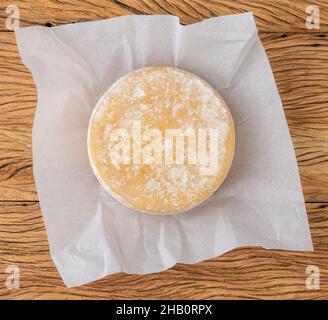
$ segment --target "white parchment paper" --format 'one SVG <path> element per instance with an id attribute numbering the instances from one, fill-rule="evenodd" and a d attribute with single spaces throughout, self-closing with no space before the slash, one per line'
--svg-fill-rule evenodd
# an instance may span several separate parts
<path id="1" fill-rule="evenodd" d="M 157 272 L 173 266 L 176 262 L 191 263 L 218 256 L 238 246 L 252 246 L 296 250 L 313 250 L 295 155 L 280 99 L 268 60 L 259 38 L 252 14 L 247 13 L 209 19 L 183 27 L 176 16 L 126 16 L 100 21 L 81 23 L 50 28 L 36 26 L 16 30 L 17 41 L 22 60 L 32 73 L 38 91 L 38 100 L 33 129 L 33 165 L 36 184 L 42 212 L 45 222 L 52 257 L 66 285 L 70 287 L 81 285 L 119 271 L 138 274 Z M 104 191 L 95 178 L 88 161 L 86 140 L 89 117 L 98 99 L 115 80 L 134 69 L 154 65 L 176 66 L 194 73 L 207 81 L 223 95 L 233 115 L 236 128 L 236 151 L 232 167 L 225 182 L 207 202 L 189 212 L 170 216 L 153 216 L 136 212 L 121 205 Z"/>

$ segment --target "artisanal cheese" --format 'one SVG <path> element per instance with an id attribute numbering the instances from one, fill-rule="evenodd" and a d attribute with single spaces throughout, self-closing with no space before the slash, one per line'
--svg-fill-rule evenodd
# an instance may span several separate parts
<path id="1" fill-rule="evenodd" d="M 165 67 L 150 67 L 136 70 L 122 77 L 111 86 L 98 102 L 91 116 L 88 133 L 88 152 L 91 165 L 98 180 L 108 193 L 124 204 L 138 211 L 155 214 L 170 214 L 185 211 L 200 204 L 213 194 L 223 181 L 230 167 L 234 153 L 235 137 L 233 119 L 222 97 L 207 83 L 194 74 L 177 68 Z"/>

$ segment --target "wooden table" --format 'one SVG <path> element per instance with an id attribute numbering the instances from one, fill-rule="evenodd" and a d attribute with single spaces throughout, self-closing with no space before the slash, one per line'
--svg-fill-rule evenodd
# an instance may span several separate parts
<path id="1" fill-rule="evenodd" d="M 62 1 L 52 0 L 28 1 L 2 0 L 0 6 L 0 299 L 131 299 L 219 299 L 234 298 L 313 299 L 328 298 L 328 3 L 324 0 L 313 1 L 263 0 L 248 1 L 162 0 L 122 0 L 116 1 L 96 0 L 80 1 L 72 0 Z M 116 274 L 90 284 L 71 289 L 65 287 L 51 259 L 32 173 L 31 132 L 37 98 L 36 89 L 30 73 L 22 63 L 17 50 L 14 32 L 5 28 L 6 6 L 16 4 L 20 10 L 20 26 L 42 25 L 47 26 L 106 18 L 129 14 L 171 14 L 179 16 L 184 25 L 210 17 L 249 11 L 253 11 L 263 44 L 269 58 L 283 103 L 297 157 L 315 252 L 297 252 L 248 248 L 236 249 L 220 257 L 193 265 L 179 264 L 167 271 L 143 276 Z M 318 4 L 320 9 L 320 30 L 308 30 L 305 26 L 305 8 L 310 4 Z M 7 265 L 17 265 L 20 269 L 20 288 L 10 290 L 5 287 Z M 309 264 L 320 268 L 320 289 L 306 289 L 305 282 L 307 277 L 306 268 Z"/>

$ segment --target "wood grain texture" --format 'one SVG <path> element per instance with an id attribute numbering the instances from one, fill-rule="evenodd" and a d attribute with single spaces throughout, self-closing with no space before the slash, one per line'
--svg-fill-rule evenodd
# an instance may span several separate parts
<path id="1" fill-rule="evenodd" d="M 6 6 L 14 4 L 20 8 L 20 16 L 21 26 L 41 25 L 48 26 L 107 18 L 129 14 L 169 14 L 179 16 L 182 24 L 188 24 L 200 21 L 206 18 L 218 16 L 252 11 L 254 15 L 258 27 L 260 31 L 271 32 L 305 32 L 306 7 L 310 5 L 319 5 L 321 17 L 320 24 L 320 32 L 324 32 L 328 31 L 328 3 L 324 0 L 315 0 L 311 1 L 303 0 L 292 0 L 294 1 L 280 0 L 227 1 L 207 0 L 93 0 L 82 1 L 70 0 L 66 1 L 48 0 L 31 1 L 25 0 L 14 1 L 8 0 L 1 1 L 0 14 L 0 29 L 5 30 L 5 20 L 7 16 L 4 10 Z M 318 30 L 312 30 L 314 33 Z"/>
<path id="2" fill-rule="evenodd" d="M 142 276 L 120 273 L 108 276 L 96 282 L 76 288 L 69 289 L 64 286 L 57 272 L 49 254 L 46 236 L 38 203 L 5 202 L 0 207 L 0 299 L 21 299 L 25 298 L 42 299 L 75 299 L 79 298 L 102 299 L 234 299 L 242 298 L 249 299 L 300 299 L 305 297 L 313 299 L 328 298 L 328 245 L 326 238 L 328 231 L 328 204 L 308 204 L 307 209 L 310 222 L 315 251 L 311 252 L 297 252 L 273 250 L 266 250 L 259 248 L 245 248 L 234 250 L 220 257 L 192 265 L 180 264 L 164 272 Z M 305 283 L 307 277 L 306 270 L 307 265 L 317 265 L 320 270 L 320 290 L 306 290 Z M 5 271 L 8 265 L 17 265 L 20 269 L 20 289 L 8 290 L 4 284 L 8 275 Z"/>
<path id="3" fill-rule="evenodd" d="M 14 33 L 0 33 L 0 136 L 0 200 L 37 200 L 33 176 L 32 165 L 32 152 L 31 148 L 32 144 L 31 137 L 33 120 L 36 103 L 36 90 L 31 75 L 20 60 L 16 44 Z"/>
<path id="4" fill-rule="evenodd" d="M 34 183 L 32 168 L 31 133 L 36 101 L 36 91 L 31 75 L 20 60 L 15 41 L 14 33 L 5 28 L 6 6 L 14 3 L 5 0 L 0 2 L 0 299 L 202 299 L 256 299 L 328 299 L 328 155 L 328 3 L 324 0 L 315 1 L 261 0 L 248 1 L 184 0 L 89 0 L 85 1 L 67 0 L 13 1 L 20 9 L 21 26 L 41 25 L 48 26 L 100 19 L 129 14 L 173 14 L 179 16 L 182 24 L 194 23 L 208 17 L 249 11 L 253 11 L 262 41 L 269 58 L 282 100 L 296 152 L 314 245 L 314 252 L 298 252 L 245 248 L 237 249 L 222 256 L 193 265 L 178 264 L 173 268 L 164 272 L 142 276 L 119 274 L 112 275 L 91 284 L 68 290 L 63 284 L 51 259 Z M 305 8 L 310 4 L 320 5 L 320 30 L 306 30 L 305 25 Z M 19 266 L 21 274 L 21 288 L 16 290 L 9 290 L 5 288 L 6 267 L 11 264 Z M 305 288 L 306 268 L 309 264 L 320 267 L 320 290 L 309 290 Z"/>
<path id="5" fill-rule="evenodd" d="M 304 193 L 306 201 L 328 201 L 328 75 L 328 37 L 325 33 L 316 35 L 310 34 L 261 33 L 260 35 L 269 58 L 281 96 L 297 156 Z M 37 200 L 32 171 L 31 133 L 36 101 L 36 90 L 30 73 L 21 62 L 17 49 L 13 33 L 3 32 L 0 37 L 0 76 L 3 81 L 0 84 L 0 200 Z"/>

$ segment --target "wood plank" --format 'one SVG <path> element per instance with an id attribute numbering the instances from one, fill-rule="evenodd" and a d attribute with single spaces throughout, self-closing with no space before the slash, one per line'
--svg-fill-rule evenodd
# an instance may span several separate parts
<path id="1" fill-rule="evenodd" d="M 280 0 L 269 0 L 265 1 L 259 0 L 247 1 L 219 0 L 184 0 L 180 1 L 170 0 L 93 0 L 83 1 L 69 0 L 64 2 L 53 0 L 46 0 L 34 1 L 21 0 L 13 2 L 20 8 L 20 17 L 21 27 L 35 25 L 46 25 L 50 26 L 68 23 L 102 19 L 129 14 L 169 14 L 179 16 L 182 24 L 187 24 L 197 22 L 210 17 L 253 11 L 259 30 L 267 32 L 307 32 L 305 25 L 305 20 L 307 16 L 305 12 L 307 6 L 311 5 L 318 5 L 320 9 L 320 32 L 324 32 L 328 31 L 328 3 L 324 0 L 309 1 L 305 0 L 294 0 L 290 1 Z M 0 30 L 5 30 L 5 20 L 7 17 L 5 10 L 6 6 L 14 4 L 11 0 L 5 0 L 1 2 L 0 11 Z M 315 32 L 319 30 L 313 30 L 310 32 Z"/>
<path id="2" fill-rule="evenodd" d="M 0 83 L 0 200 L 4 199 L 27 200 L 37 200 L 32 169 L 32 152 L 31 147 L 32 143 L 31 138 L 32 126 L 36 101 L 36 89 L 29 71 L 21 62 L 17 48 L 14 33 L 0 33 L 0 77 L 2 81 Z"/>
<path id="3" fill-rule="evenodd" d="M 261 33 L 260 35 L 269 58 L 284 106 L 297 157 L 305 197 L 306 201 L 328 201 L 328 110 L 327 106 L 328 98 L 328 34 L 306 34 Z M 30 73 L 21 62 L 15 42 L 14 34 L 9 32 L 0 32 L 0 76 L 2 80 L 0 84 L 0 200 L 37 200 L 32 171 L 31 135 L 32 125 L 36 101 L 36 90 Z"/>
<path id="4" fill-rule="evenodd" d="M 234 250 L 220 257 L 192 265 L 178 264 L 170 270 L 159 273 L 140 276 L 121 273 L 111 275 L 93 283 L 76 288 L 68 289 L 64 286 L 57 272 L 49 254 L 46 235 L 38 203 L 6 202 L 0 205 L 0 299 L 7 299 L 112 299 L 235 299 L 239 298 L 254 299 L 328 299 L 328 245 L 326 238 L 328 231 L 328 204 L 308 204 L 307 208 L 315 250 L 311 252 L 298 252 L 274 250 L 266 250 L 259 248 L 243 248 Z M 305 287 L 307 265 L 317 265 L 320 270 L 320 290 L 310 290 Z M 5 271 L 8 265 L 17 265 L 20 269 L 20 289 L 8 290 L 4 285 L 8 275 Z"/>

